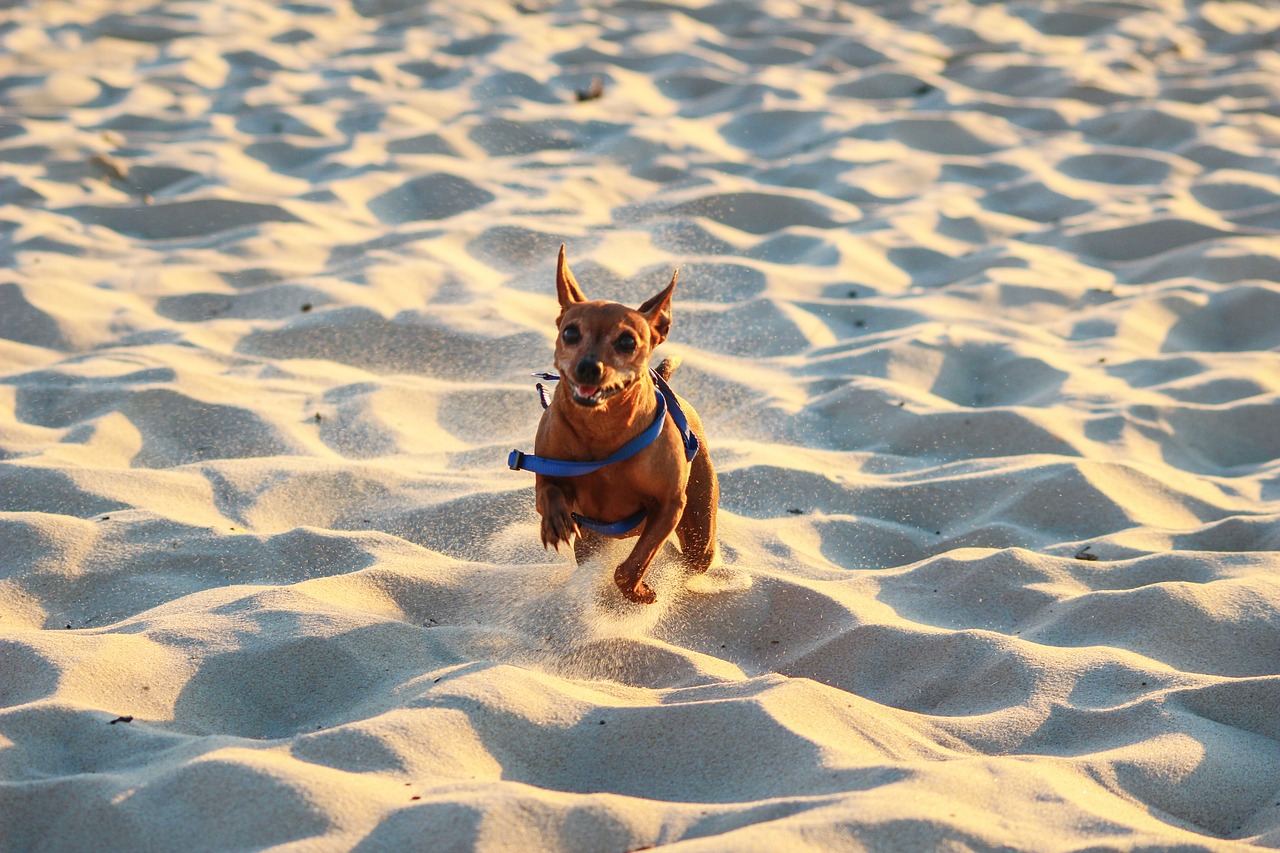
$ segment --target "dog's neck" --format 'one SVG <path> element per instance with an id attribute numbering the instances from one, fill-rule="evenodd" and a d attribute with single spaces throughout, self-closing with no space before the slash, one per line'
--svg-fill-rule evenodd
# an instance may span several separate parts
<path id="1" fill-rule="evenodd" d="M 649 427 L 657 414 L 656 388 L 647 367 L 628 387 L 594 407 L 582 406 L 574 401 L 567 383 L 562 382 L 557 386 L 553 403 L 565 426 L 572 435 L 575 443 L 590 458 L 603 458 Z"/>

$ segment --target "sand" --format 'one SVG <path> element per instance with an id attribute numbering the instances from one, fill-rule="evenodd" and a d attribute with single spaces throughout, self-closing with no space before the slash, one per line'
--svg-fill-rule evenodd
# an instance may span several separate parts
<path id="1" fill-rule="evenodd" d="M 463 2 L 376 0 L 104 2 L 7 4 L 0 20 L 0 851 L 429 851 L 1226 850 L 1280 847 L 1280 17 L 1274 4 L 1154 0 L 1121 3 Z M 658 604 L 631 606 L 609 584 L 623 547 L 590 566 L 539 547 L 531 475 L 505 470 L 510 448 L 531 449 L 539 409 L 529 374 L 552 366 L 555 251 L 562 241 L 588 294 L 638 305 L 681 269 L 669 354 L 685 359 L 674 386 L 700 410 L 721 480 L 721 560 L 706 577 L 686 578 L 667 552 L 652 570 Z"/>

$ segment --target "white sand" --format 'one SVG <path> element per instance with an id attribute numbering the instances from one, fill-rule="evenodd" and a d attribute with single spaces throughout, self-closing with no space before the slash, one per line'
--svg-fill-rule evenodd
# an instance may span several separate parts
<path id="1" fill-rule="evenodd" d="M 624 0 L 611 4 L 333 0 L 7 3 L 0 21 L 0 523 L 0 850 L 575 850 L 1221 850 L 1280 846 L 1280 16 L 1272 3 L 803 3 Z M 528 372 L 551 367 L 554 252 L 563 240 L 589 294 L 638 304 L 681 267 L 671 352 L 686 359 L 675 386 L 700 409 L 722 480 L 723 564 L 694 582 L 661 561 L 650 609 L 619 601 L 606 564 L 580 567 L 539 547 L 531 477 L 504 469 L 510 447 L 530 448 L 539 411 Z M 598 76 L 603 97 L 576 101 Z"/>

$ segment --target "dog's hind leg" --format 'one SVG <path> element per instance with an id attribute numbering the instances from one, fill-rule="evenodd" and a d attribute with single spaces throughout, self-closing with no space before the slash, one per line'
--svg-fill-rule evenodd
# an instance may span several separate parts
<path id="1" fill-rule="evenodd" d="M 718 481 L 708 453 L 704 451 L 695 456 L 691 464 L 692 468 L 686 490 L 686 506 L 675 531 L 681 546 L 683 562 L 695 573 L 706 572 L 716 554 L 716 515 L 718 504 Z"/>

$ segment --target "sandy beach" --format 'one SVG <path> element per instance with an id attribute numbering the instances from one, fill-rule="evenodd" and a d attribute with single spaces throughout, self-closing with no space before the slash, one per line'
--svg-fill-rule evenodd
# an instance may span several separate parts
<path id="1" fill-rule="evenodd" d="M 0 851 L 832 851 L 1239 851 L 1280 846 L 1280 7 L 1246 2 L 847 2 L 268 0 L 31 2 L 0 11 Z M 719 562 L 693 578 L 665 551 L 650 574 L 658 603 L 632 605 L 611 584 L 628 542 L 585 566 L 540 545 L 531 474 L 506 469 L 511 448 L 531 449 L 540 411 L 531 373 L 553 366 L 556 250 L 564 242 L 587 294 L 637 306 L 680 270 L 668 354 L 684 359 L 672 385 L 700 411 L 721 484 Z"/>

